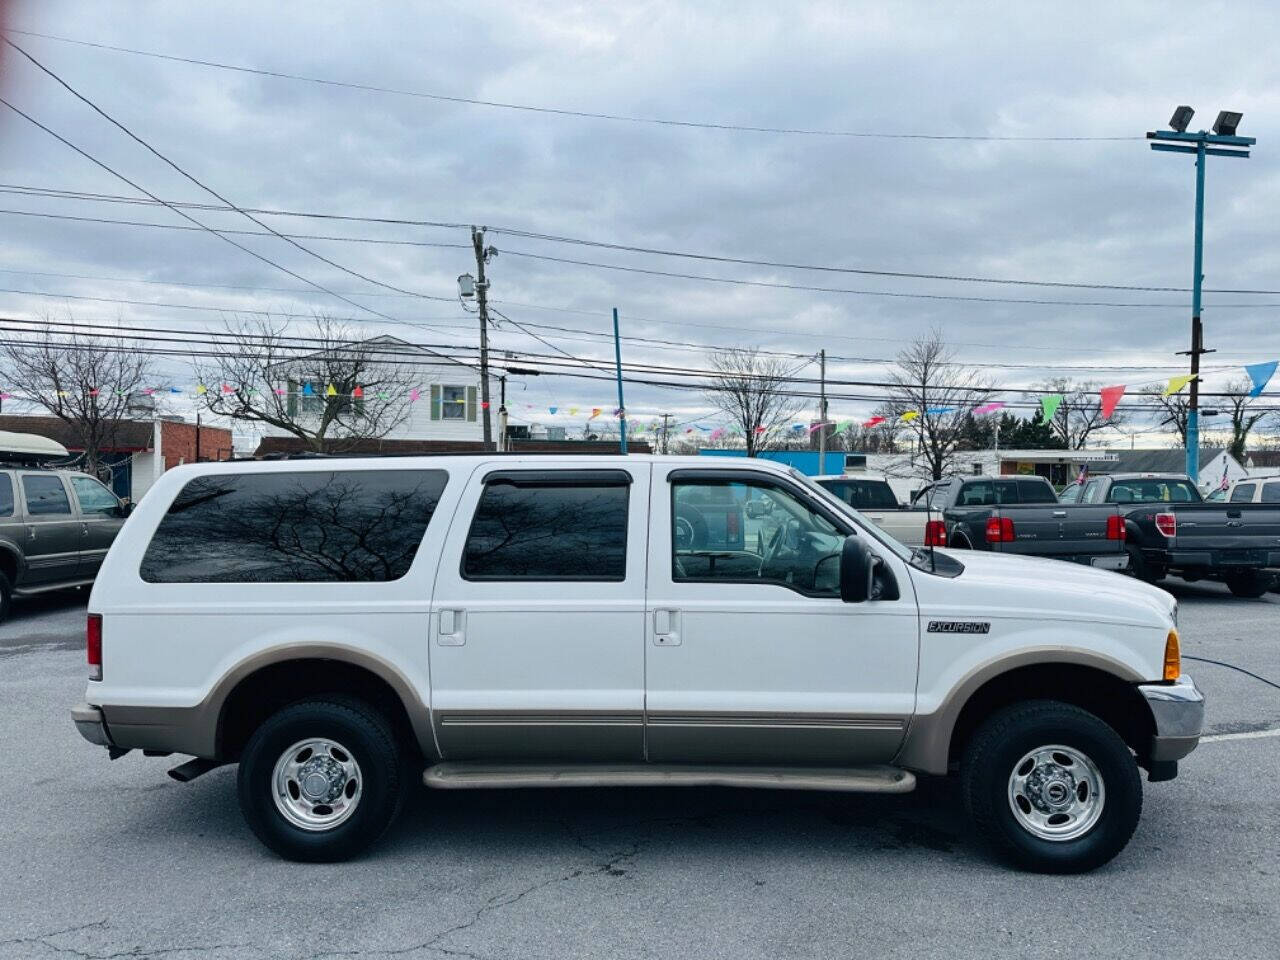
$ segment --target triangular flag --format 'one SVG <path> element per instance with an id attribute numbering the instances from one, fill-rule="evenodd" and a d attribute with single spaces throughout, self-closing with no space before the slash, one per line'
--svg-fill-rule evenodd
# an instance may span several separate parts
<path id="1" fill-rule="evenodd" d="M 1193 380 L 1198 377 L 1195 373 L 1190 375 L 1183 375 L 1170 378 L 1166 387 L 1162 393 L 1162 396 L 1169 396 L 1177 393 L 1185 387 Z"/>
<path id="2" fill-rule="evenodd" d="M 1245 366 L 1245 370 L 1253 382 L 1254 385 L 1248 396 L 1255 398 L 1260 395 L 1275 372 L 1280 361 L 1270 361 Z"/>
<path id="3" fill-rule="evenodd" d="M 234 392 L 233 388 L 229 384 L 223 383 L 221 386 L 221 392 L 224 394 L 230 394 Z"/>
<path id="4" fill-rule="evenodd" d="M 1111 418 L 1126 389 L 1126 385 L 1116 385 L 1100 389 L 1100 412 L 1102 420 L 1107 420 Z"/>
<path id="5" fill-rule="evenodd" d="M 1053 419 L 1064 398 L 1062 394 L 1042 395 L 1040 399 L 1043 415 L 1043 420 L 1047 422 Z"/>
<path id="6" fill-rule="evenodd" d="M 352 396 L 355 398 L 363 398 L 364 392 L 361 386 L 356 385 L 352 392 Z"/>
<path id="7" fill-rule="evenodd" d="M 409 396 L 410 404 L 418 401 L 420 397 L 420 391 L 416 388 L 411 388 Z"/>
<path id="8" fill-rule="evenodd" d="M 754 432 L 758 434 L 766 432 L 766 427 L 759 425 L 754 428 Z"/>
<path id="9" fill-rule="evenodd" d="M 873 416 L 862 424 L 864 428 L 872 428 L 884 422 L 886 418 L 882 416 Z"/>
<path id="10" fill-rule="evenodd" d="M 195 392 L 198 397 L 207 393 L 207 389 L 206 385 L 202 384 L 197 384 Z"/>
<path id="11" fill-rule="evenodd" d="M 311 389 L 311 384 L 307 383 L 302 384 L 302 395 L 305 397 L 314 397 L 316 393 L 315 391 Z"/>
<path id="12" fill-rule="evenodd" d="M 557 406 L 550 406 L 548 409 L 550 414 L 555 415 L 558 409 Z"/>
<path id="13" fill-rule="evenodd" d="M 388 400 L 390 395 L 385 391 L 378 391 L 376 394 L 376 399 L 381 400 Z"/>
<path id="14" fill-rule="evenodd" d="M 568 412 L 570 416 L 576 416 L 578 412 L 577 406 L 569 408 Z"/>
<path id="15" fill-rule="evenodd" d="M 69 391 L 65 390 L 57 390 L 57 396 L 65 398 L 70 396 Z"/>
<path id="16" fill-rule="evenodd" d="M 482 409 L 488 410 L 491 404 L 487 401 L 482 401 L 481 404 Z"/>
<path id="17" fill-rule="evenodd" d="M 909 422 L 919 417 L 919 412 L 913 410 L 902 413 L 900 419 L 905 422 Z"/>
<path id="18" fill-rule="evenodd" d="M 183 389 L 172 385 L 169 389 L 169 393 L 174 394 L 181 394 Z"/>
<path id="19" fill-rule="evenodd" d="M 593 408 L 589 419 L 593 419 L 601 414 L 602 410 L 601 408 Z"/>
<path id="20" fill-rule="evenodd" d="M 989 414 L 1003 408 L 1006 404 L 1001 401 L 994 401 L 978 406 L 972 411 L 973 415 L 978 416 Z"/>
<path id="21" fill-rule="evenodd" d="M 152 396 L 156 392 L 154 388 L 144 388 L 143 393 L 147 396 Z"/>
<path id="22" fill-rule="evenodd" d="M 284 396 L 288 393 L 286 388 L 276 387 L 273 392 L 278 396 Z"/>
<path id="23" fill-rule="evenodd" d="M 337 392 L 335 387 L 331 382 L 327 387 L 325 393 L 326 396 L 337 396 Z"/>
<path id="24" fill-rule="evenodd" d="M 100 391 L 96 388 L 88 390 L 88 396 L 95 397 L 99 396 Z"/>

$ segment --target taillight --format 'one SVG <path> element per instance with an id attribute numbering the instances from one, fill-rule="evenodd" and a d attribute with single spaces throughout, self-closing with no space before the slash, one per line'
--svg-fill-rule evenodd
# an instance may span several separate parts
<path id="1" fill-rule="evenodd" d="M 987 519 L 985 537 L 989 543 L 1011 542 L 1015 541 L 1015 530 L 1012 518 L 1006 517 L 991 517 Z"/>
<path id="2" fill-rule="evenodd" d="M 1124 541 L 1126 538 L 1126 529 L 1124 518 L 1118 515 L 1110 515 L 1107 521 L 1107 540 L 1113 540 Z"/>
<path id="3" fill-rule="evenodd" d="M 1164 681 L 1176 681 L 1179 677 L 1181 672 L 1180 665 L 1180 649 L 1179 636 L 1176 629 L 1168 631 L 1164 655 L 1163 676 Z"/>
<path id="4" fill-rule="evenodd" d="M 1175 538 L 1177 525 L 1175 513 L 1167 512 L 1169 513 L 1157 513 L 1155 517 L 1155 525 L 1160 534 L 1168 538 Z"/>
<path id="5" fill-rule="evenodd" d="M 936 547 L 941 546 L 946 547 L 946 529 L 945 522 L 941 520 L 931 520 L 926 523 L 924 538 L 924 545 Z"/>
<path id="6" fill-rule="evenodd" d="M 89 672 L 89 679 L 99 681 L 103 679 L 102 662 L 102 616 L 98 614 L 89 614 L 87 619 L 86 636 L 86 647 Z"/>

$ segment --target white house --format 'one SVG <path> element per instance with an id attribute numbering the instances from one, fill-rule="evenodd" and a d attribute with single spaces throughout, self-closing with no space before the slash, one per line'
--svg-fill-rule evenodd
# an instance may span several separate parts
<path id="1" fill-rule="evenodd" d="M 380 438 L 390 440 L 483 440 L 483 413 L 478 364 L 459 361 L 391 336 L 384 335 L 359 342 L 361 347 L 375 347 L 385 358 L 413 360 L 401 369 L 409 371 L 408 383 L 386 402 L 405 412 L 405 418 Z M 303 357 L 278 366 L 273 372 L 276 389 L 286 391 L 286 408 L 289 415 L 304 423 L 312 417 L 317 420 L 326 407 L 327 385 L 318 353 L 315 360 Z M 493 435 L 497 436 L 499 428 L 499 382 L 490 374 L 490 412 Z M 358 406 L 376 399 L 345 395 L 342 402 Z M 266 427 L 265 436 L 287 436 L 287 432 L 275 427 Z"/>

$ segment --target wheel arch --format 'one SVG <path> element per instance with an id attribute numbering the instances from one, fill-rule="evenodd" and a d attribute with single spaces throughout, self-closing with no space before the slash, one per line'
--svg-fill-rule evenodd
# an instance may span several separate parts
<path id="1" fill-rule="evenodd" d="M 998 710 L 1017 702 L 1036 699 L 1057 700 L 1091 712 L 1110 725 L 1140 757 L 1149 747 L 1155 724 L 1148 706 L 1135 685 L 1145 679 L 1120 662 L 1092 653 L 1061 650 L 1050 653 L 1029 653 L 975 670 L 957 685 L 934 713 L 914 718 L 897 760 L 900 765 L 927 773 L 944 774 L 955 766 L 968 740 L 983 720 Z"/>
<path id="2" fill-rule="evenodd" d="M 409 682 L 393 665 L 364 651 L 318 644 L 268 651 L 243 662 L 225 676 L 202 704 L 212 754 L 219 759 L 234 760 L 257 725 L 283 706 L 317 695 L 338 694 L 360 698 L 385 714 L 399 737 L 416 746 L 427 759 L 439 759 L 428 708 Z"/>
<path id="3" fill-rule="evenodd" d="M 11 586 L 16 586 L 18 577 L 22 567 L 21 554 L 7 542 L 0 542 L 0 574 L 4 575 Z"/>

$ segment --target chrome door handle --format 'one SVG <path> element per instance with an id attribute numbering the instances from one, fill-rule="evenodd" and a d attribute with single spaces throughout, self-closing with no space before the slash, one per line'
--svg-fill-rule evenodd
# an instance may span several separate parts
<path id="1" fill-rule="evenodd" d="M 1067 512 L 1062 510 L 1056 510 L 1051 513 L 1055 517 L 1066 517 Z"/>

